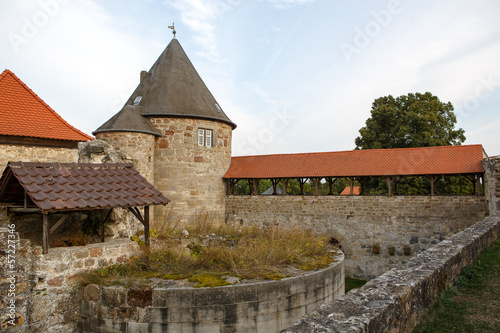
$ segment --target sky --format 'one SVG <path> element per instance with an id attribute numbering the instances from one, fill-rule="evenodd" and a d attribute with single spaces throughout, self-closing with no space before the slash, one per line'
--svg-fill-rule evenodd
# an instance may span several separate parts
<path id="1" fill-rule="evenodd" d="M 89 134 L 118 112 L 139 83 L 140 71 L 149 69 L 174 36 L 168 26 L 175 24 L 176 36 L 202 78 L 229 118 L 239 126 L 233 132 L 233 156 L 245 155 L 350 150 L 355 147 L 354 141 L 370 114 L 372 102 L 379 97 L 429 91 L 442 101 L 454 104 L 458 127 L 464 128 L 467 139 L 463 144 L 482 144 L 488 156 L 500 155 L 500 2 L 496 0 L 423 0 L 419 1 L 399 0 L 244 0 L 0 0 L 0 71 L 10 69 L 70 124 Z"/>

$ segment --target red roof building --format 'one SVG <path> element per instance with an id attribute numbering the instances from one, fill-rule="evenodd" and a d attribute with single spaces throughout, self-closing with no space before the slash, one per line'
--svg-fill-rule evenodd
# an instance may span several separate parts
<path id="1" fill-rule="evenodd" d="M 72 146 L 76 148 L 77 142 L 91 140 L 92 138 L 69 124 L 38 96 L 23 82 L 13 73 L 9 70 L 5 70 L 0 76 L 0 138 L 3 138 L 1 142 L 5 144 L 6 138 L 22 143 L 26 143 L 26 138 L 33 138 L 42 139 L 41 144 L 49 143 L 58 146 Z"/>

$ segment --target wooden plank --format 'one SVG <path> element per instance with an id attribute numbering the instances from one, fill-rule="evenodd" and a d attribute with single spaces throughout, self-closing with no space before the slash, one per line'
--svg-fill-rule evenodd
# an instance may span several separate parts
<path id="1" fill-rule="evenodd" d="M 49 240 L 50 236 L 49 231 L 49 222 L 48 213 L 43 213 L 43 229 L 42 231 L 43 235 L 42 252 L 43 254 L 47 254 L 49 250 Z"/>
<path id="2" fill-rule="evenodd" d="M 146 247 L 150 248 L 150 234 L 149 225 L 150 219 L 149 206 L 145 206 L 144 209 L 144 229 L 145 243 Z"/>
<path id="3" fill-rule="evenodd" d="M 55 225 L 50 228 L 50 234 L 51 234 L 66 220 L 69 216 L 69 214 L 65 214 L 67 215 L 63 215 Z"/>

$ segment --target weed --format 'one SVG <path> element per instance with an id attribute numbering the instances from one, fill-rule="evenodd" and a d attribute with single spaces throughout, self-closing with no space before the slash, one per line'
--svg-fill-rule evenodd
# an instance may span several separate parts
<path id="1" fill-rule="evenodd" d="M 273 227 L 262 229 L 251 227 L 237 229 L 229 225 L 216 226 L 211 224 L 208 217 L 202 219 L 200 225 L 193 227 L 193 231 L 198 230 L 202 236 L 215 231 L 224 236 L 222 241 L 219 236 L 214 238 L 218 241 L 211 242 L 205 246 L 200 244 L 190 245 L 189 249 L 182 246 L 181 241 L 170 236 L 156 242 L 154 251 L 144 248 L 141 255 L 133 257 L 126 263 L 122 265 L 116 265 L 87 273 L 86 282 L 91 283 L 113 284 L 120 279 L 129 281 L 154 277 L 173 279 L 183 279 L 188 277 L 199 285 L 208 286 L 221 285 L 222 275 L 229 275 L 248 278 L 277 279 L 285 277 L 284 271 L 288 267 L 300 268 L 304 270 L 314 270 L 326 267 L 334 261 L 332 257 L 331 248 L 326 239 L 315 235 L 312 231 L 299 229 L 285 229 L 278 227 Z M 139 237 L 135 236 L 131 239 L 138 241 Z M 192 238 L 197 234 L 191 233 Z"/>

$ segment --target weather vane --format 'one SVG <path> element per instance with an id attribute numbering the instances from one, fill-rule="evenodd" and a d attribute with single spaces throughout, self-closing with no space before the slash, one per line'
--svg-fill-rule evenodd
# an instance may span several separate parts
<path id="1" fill-rule="evenodd" d="M 176 37 L 176 32 L 174 23 L 173 22 L 172 26 L 168 26 L 168 28 L 172 29 L 172 32 L 174 36 L 174 40 Z"/>

